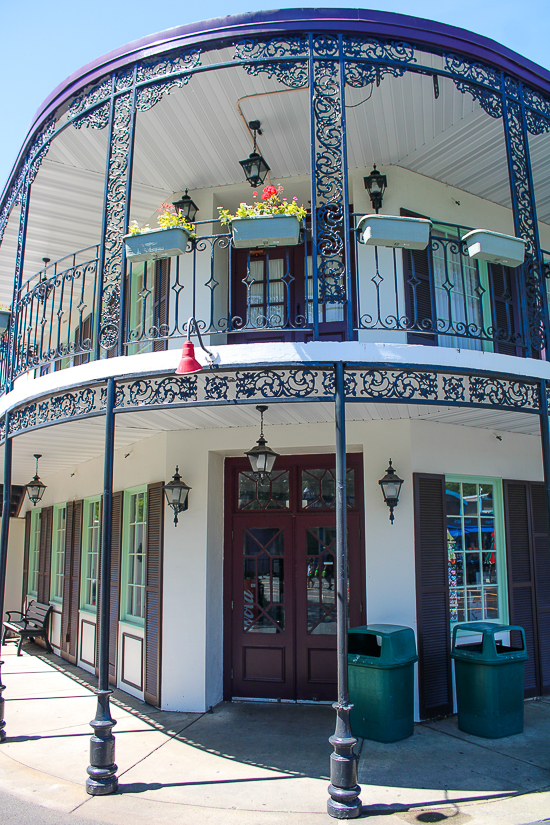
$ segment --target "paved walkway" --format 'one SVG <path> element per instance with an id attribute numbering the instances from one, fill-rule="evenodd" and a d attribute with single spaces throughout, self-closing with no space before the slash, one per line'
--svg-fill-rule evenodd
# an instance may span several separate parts
<path id="1" fill-rule="evenodd" d="M 89 797 L 84 790 L 89 757 L 90 720 L 95 714 L 94 678 L 31 644 L 19 659 L 12 643 L 2 650 L 7 741 L 0 746 L 0 790 L 91 822 L 136 825 L 150 823 L 188 825 L 327 825 L 332 821 L 326 813 L 330 745 L 327 741 L 334 729 L 334 710 L 326 706 L 249 703 L 223 703 L 206 714 L 162 712 L 115 690 L 113 705 L 120 792 L 108 797 Z M 496 741 L 472 737 L 457 730 L 456 718 L 416 725 L 413 737 L 390 745 L 360 741 L 359 777 L 364 816 L 375 825 L 450 821 L 454 824 L 521 825 L 550 818 L 550 698 L 525 703 L 525 733 Z"/>

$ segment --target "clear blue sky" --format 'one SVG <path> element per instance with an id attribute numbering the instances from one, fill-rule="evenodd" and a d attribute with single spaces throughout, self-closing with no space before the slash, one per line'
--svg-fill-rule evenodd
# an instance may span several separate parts
<path id="1" fill-rule="evenodd" d="M 197 20 L 262 9 L 302 7 L 361 7 L 416 15 L 462 27 L 490 37 L 550 69 L 550 0 L 414 0 L 381 0 L 370 4 L 338 1 L 317 3 L 250 0 L 203 0 L 199 3 L 167 2 L 162 3 L 149 0 L 62 0 L 0 0 L 0 62 L 2 82 L 0 86 L 1 125 L 0 130 L 0 192 L 4 186 L 34 114 L 42 102 L 59 83 L 84 64 L 117 47 L 146 35 Z"/>

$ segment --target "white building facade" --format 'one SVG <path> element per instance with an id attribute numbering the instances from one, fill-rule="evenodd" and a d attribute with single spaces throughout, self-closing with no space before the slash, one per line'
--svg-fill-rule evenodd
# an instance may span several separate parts
<path id="1" fill-rule="evenodd" d="M 97 665 L 97 611 L 101 587 L 109 587 L 109 672 L 111 684 L 164 709 L 202 711 L 228 697 L 332 702 L 336 695 L 336 607 L 334 577 L 336 547 L 335 400 L 342 374 L 346 425 L 346 506 L 350 626 L 387 622 L 414 628 L 418 647 L 417 718 L 453 712 L 450 636 L 454 624 L 483 621 L 523 626 L 527 640 L 526 695 L 550 691 L 550 613 L 548 523 L 550 472 L 547 383 L 550 379 L 547 252 L 550 246 L 550 73 L 488 39 L 432 22 L 379 12 L 323 9 L 256 13 L 186 26 L 130 44 L 81 69 L 51 94 L 38 114 L 0 201 L 0 297 L 12 312 L 2 343 L 1 441 L 12 472 L 5 608 L 18 609 L 31 599 L 53 604 L 50 637 L 55 653 L 93 673 Z M 233 210 L 253 196 L 239 161 L 254 148 L 271 168 L 263 184 L 281 186 L 308 211 L 297 244 L 236 248 L 217 208 Z M 196 235 L 180 255 L 130 262 L 123 239 L 131 222 L 154 227 L 160 204 L 179 202 L 187 189 L 196 207 Z M 387 182 L 378 215 L 430 220 L 430 238 L 425 248 L 363 244 L 360 219 L 374 210 L 366 183 L 374 163 Z M 463 237 L 476 228 L 523 240 L 521 261 L 472 255 Z M 257 480 L 245 455 L 260 435 L 258 405 L 266 405 L 263 434 L 279 455 L 269 478 Z M 196 347 L 202 371 L 176 376 L 182 343 L 195 329 L 194 318 L 211 357 Z M 392 524 L 378 484 L 390 458 L 404 483 Z M 177 467 L 191 492 L 176 525 L 162 491 Z M 112 490 L 110 582 L 100 581 L 105 490 Z M 25 496 L 25 485 L 36 469 L 47 488 L 36 507 Z M 114 442 L 106 446 L 106 422 L 114 420 Z"/>

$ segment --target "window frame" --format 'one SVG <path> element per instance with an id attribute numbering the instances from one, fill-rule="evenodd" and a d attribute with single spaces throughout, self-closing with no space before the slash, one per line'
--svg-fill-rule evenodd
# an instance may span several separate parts
<path id="1" fill-rule="evenodd" d="M 456 624 L 469 624 L 480 621 L 496 625 L 508 625 L 509 612 L 507 566 L 507 557 L 502 478 L 460 474 L 444 474 L 445 491 L 449 482 L 493 485 L 493 505 L 495 533 L 495 552 L 497 567 L 497 586 L 499 619 L 466 620 L 453 622 L 450 616 L 450 605 L 449 608 L 449 616 L 451 635 Z M 473 631 L 459 631 L 459 635 L 472 635 Z M 448 584 L 449 591 L 450 595 L 450 584 Z M 467 585 L 461 586 L 466 589 Z"/>
<path id="2" fill-rule="evenodd" d="M 95 614 L 97 613 L 97 599 L 99 587 L 99 565 L 101 540 L 102 518 L 101 495 L 98 495 L 84 499 L 83 506 L 82 542 L 81 561 L 81 571 L 82 569 L 80 592 L 80 610 Z M 96 591 L 96 604 L 91 604 L 86 601 L 87 589 L 87 584 L 88 580 L 92 581 L 92 577 L 88 577 L 88 556 L 90 555 L 91 541 L 91 529 L 90 518 L 91 508 L 99 501 L 98 538 L 97 562 Z"/>
<path id="3" fill-rule="evenodd" d="M 145 621 L 145 598 L 146 576 L 147 546 L 147 514 L 148 502 L 147 483 L 125 490 L 123 498 L 123 517 L 122 540 L 120 604 L 119 617 L 120 621 L 139 627 L 144 627 Z M 130 545 L 131 532 L 130 527 L 130 521 L 132 497 L 144 493 L 144 521 L 139 523 L 143 524 L 144 528 L 143 538 L 144 542 L 143 563 L 142 569 L 143 573 L 143 585 L 132 582 L 131 587 L 142 587 L 142 596 L 143 616 L 141 617 L 130 614 L 128 609 L 129 599 Z"/>
<path id="4" fill-rule="evenodd" d="M 52 531 L 52 546 L 50 588 L 50 592 L 49 596 L 50 602 L 57 604 L 63 604 L 64 569 L 66 538 L 66 523 L 67 507 L 66 503 L 60 503 L 53 506 Z M 63 531 L 59 529 L 58 523 L 59 515 L 63 509 L 65 512 Z M 55 595 L 56 584 L 61 578 L 61 596 Z M 61 531 L 62 533 L 62 548 L 60 551 L 58 543 Z M 59 569 L 60 565 L 61 560 L 61 569 Z"/>

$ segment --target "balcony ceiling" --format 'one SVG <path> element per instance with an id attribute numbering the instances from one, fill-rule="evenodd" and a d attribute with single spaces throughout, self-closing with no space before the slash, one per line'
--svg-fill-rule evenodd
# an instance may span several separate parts
<path id="1" fill-rule="evenodd" d="M 236 203 L 251 190 L 222 189 L 244 181 L 238 162 L 252 150 L 246 120 L 260 119 L 264 131 L 258 145 L 271 167 L 271 182 L 309 174 L 309 90 L 291 90 L 263 74 L 253 77 L 238 66 L 195 75 L 185 87 L 173 91 L 150 110 L 138 114 L 136 135 L 131 217 L 141 224 L 152 220 L 159 204 L 188 187 L 195 201 L 203 200 L 200 218 L 210 217 L 213 202 L 201 190 L 217 189 L 218 202 Z M 379 167 L 400 166 L 509 208 L 510 199 L 502 120 L 490 118 L 469 94 L 461 94 L 450 80 L 439 78 L 440 96 L 435 100 L 432 77 L 407 72 L 403 78 L 384 77 L 379 87 L 346 88 L 349 167 L 369 170 L 375 161 Z M 32 187 L 24 276 L 25 280 L 40 269 L 44 255 L 53 260 L 100 241 L 107 131 L 69 126 L 54 141 Z M 550 135 L 542 135 L 532 140 L 539 219 L 550 224 Z M 11 303 L 18 224 L 18 208 L 12 212 L 0 251 L 0 303 Z M 230 52 L 205 55 L 203 60 L 230 59 Z M 424 56 L 422 63 L 437 67 L 438 57 Z"/>
<path id="2" fill-rule="evenodd" d="M 40 476 L 46 482 L 54 473 L 70 470 L 80 474 L 79 465 L 104 455 L 105 417 L 100 417 L 50 426 L 20 435 L 13 441 L 13 484 L 26 484 L 35 472 L 34 453 L 41 453 Z M 250 427 L 250 444 L 256 440 L 258 431 L 258 415 L 254 404 L 242 404 L 236 406 L 183 408 L 152 411 L 127 412 L 116 417 L 115 449 L 120 451 L 114 459 L 121 463 L 133 444 L 163 431 L 172 431 L 245 427 Z M 497 432 L 506 440 L 505 432 L 540 436 L 538 415 L 490 410 L 480 410 L 400 404 L 348 403 L 346 407 L 347 422 L 362 421 L 411 419 L 474 427 Z M 271 403 L 266 424 L 268 428 L 292 424 L 309 425 L 319 423 L 334 424 L 334 405 L 323 402 L 302 403 Z M 268 436 L 271 447 L 282 452 L 285 438 L 281 431 L 272 429 Z M 231 447 L 231 436 L 228 432 L 226 444 L 228 454 L 237 454 Z M 353 440 L 353 430 L 348 427 L 348 444 Z M 3 446 L 0 450 L 0 465 L 3 461 Z"/>

